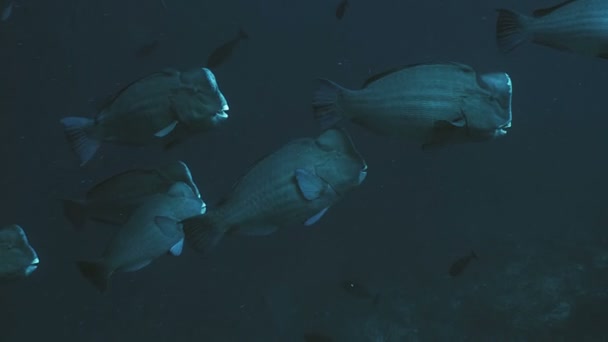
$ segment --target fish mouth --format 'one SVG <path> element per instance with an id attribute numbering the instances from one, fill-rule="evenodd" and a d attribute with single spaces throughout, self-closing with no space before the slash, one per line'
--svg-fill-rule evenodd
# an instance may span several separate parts
<path id="1" fill-rule="evenodd" d="M 38 257 L 36 257 L 30 264 L 30 265 L 26 267 L 25 271 L 25 275 L 28 276 L 35 271 L 38 267 L 40 262 Z"/>
<path id="2" fill-rule="evenodd" d="M 229 106 L 226 104 L 224 104 L 221 109 L 216 113 L 216 117 L 217 117 L 220 119 L 224 119 L 228 118 L 228 113 L 225 113 L 229 110 Z"/>
<path id="3" fill-rule="evenodd" d="M 511 121 L 508 121 L 508 122 L 499 127 L 498 128 L 495 132 L 495 135 L 498 136 L 502 136 L 507 134 L 507 131 L 512 125 Z"/>

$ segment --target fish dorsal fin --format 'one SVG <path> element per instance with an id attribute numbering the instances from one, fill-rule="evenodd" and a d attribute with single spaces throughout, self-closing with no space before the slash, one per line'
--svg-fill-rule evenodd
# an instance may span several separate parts
<path id="1" fill-rule="evenodd" d="M 467 72 L 474 71 L 470 66 L 461 63 L 453 62 L 442 62 L 438 63 L 422 63 L 410 64 L 402 66 L 389 69 L 380 73 L 374 75 L 368 78 L 364 83 L 362 87 L 363 88 L 367 87 L 372 83 L 385 77 L 393 73 L 398 72 L 405 69 L 423 66 L 434 65 L 447 65 L 460 68 Z"/>
<path id="2" fill-rule="evenodd" d="M 182 182 L 177 182 L 171 186 L 168 191 L 167 194 L 172 197 L 181 198 L 195 198 L 196 196 L 188 185 Z"/>
<path id="3" fill-rule="evenodd" d="M 573 2 L 578 1 L 576 0 L 567 0 L 563 2 L 554 6 L 548 8 L 538 9 L 534 11 L 533 12 L 533 16 L 536 17 L 540 17 L 545 16 L 560 8 L 565 6 Z"/>

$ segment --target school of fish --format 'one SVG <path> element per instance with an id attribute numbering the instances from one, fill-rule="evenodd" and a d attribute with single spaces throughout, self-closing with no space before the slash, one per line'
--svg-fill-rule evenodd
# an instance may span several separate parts
<path id="1" fill-rule="evenodd" d="M 512 109 L 513 83 L 511 76 L 504 70 L 482 70 L 457 62 L 433 63 L 423 62 L 395 67 L 368 78 L 357 88 L 349 88 L 327 79 L 318 79 L 318 88 L 312 96 L 312 113 L 322 130 L 307 137 L 296 137 L 263 156 L 243 173 L 223 199 L 208 209 L 202 198 L 190 168 L 181 160 L 152 169 L 134 168 L 114 175 L 96 184 L 80 199 L 64 197 L 63 207 L 66 220 L 78 231 L 95 222 L 113 225 L 117 228 L 101 256 L 89 255 L 76 263 L 80 272 L 99 292 L 106 291 L 115 272 L 132 272 L 146 267 L 165 255 L 180 256 L 185 244 L 202 253 L 211 253 L 228 235 L 237 234 L 257 236 L 270 234 L 284 228 L 316 225 L 338 201 L 354 192 L 366 179 L 369 167 L 346 128 L 349 122 L 382 136 L 401 138 L 404 145 L 411 144 L 425 150 L 466 143 L 486 143 L 506 136 L 512 127 Z M 93 117 L 66 116 L 60 120 L 67 142 L 81 167 L 90 167 L 104 144 L 141 147 L 162 146 L 167 154 L 175 144 L 186 144 L 189 138 L 218 129 L 228 120 L 229 105 L 212 70 L 221 66 L 233 55 L 236 47 L 249 39 L 249 34 L 240 27 L 236 36 L 211 52 L 206 65 L 186 70 L 170 69 L 160 70 L 135 80 L 116 92 Z M 528 42 L 588 56 L 608 59 L 608 0 L 568 0 L 549 8 L 539 9 L 528 16 L 509 9 L 497 9 L 496 42 L 499 50 L 507 53 Z M 40 262 L 22 227 L 13 223 L 0 229 L 0 281 L 11 281 L 28 277 L 37 269 Z M 456 277 L 477 256 L 472 252 L 450 266 L 449 274 Z M 0 5 L 2 22 L 13 17 L 19 6 L 13 0 Z M 136 54 L 142 59 L 159 48 L 159 42 L 155 40 L 140 48 Z M 345 20 L 345 14 L 351 7 L 348 0 L 342 0 L 335 9 L 336 20 Z"/>

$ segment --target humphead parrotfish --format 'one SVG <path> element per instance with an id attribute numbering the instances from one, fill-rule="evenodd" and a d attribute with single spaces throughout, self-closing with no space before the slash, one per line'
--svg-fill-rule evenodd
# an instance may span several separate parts
<path id="1" fill-rule="evenodd" d="M 165 254 L 180 255 L 182 251 L 184 242 L 184 235 L 183 228 L 180 222 L 186 218 L 204 214 L 205 206 L 188 185 L 182 182 L 177 182 L 169 189 L 167 193 L 152 195 L 139 207 L 132 214 L 127 222 L 118 230 L 109 243 L 100 259 L 92 261 L 79 261 L 78 266 L 82 274 L 102 293 L 106 290 L 110 278 L 115 271 L 130 272 L 139 270 Z"/>
<path id="2" fill-rule="evenodd" d="M 258 161 L 249 170 L 234 186 L 228 196 L 215 207 L 203 215 L 185 220 L 184 227 L 187 242 L 195 249 L 203 253 L 210 251 L 225 234 L 238 233 L 248 235 L 265 235 L 270 234 L 280 228 L 295 224 L 303 224 L 309 226 L 317 222 L 331 206 L 353 189 L 360 185 L 367 175 L 367 166 L 345 130 L 331 128 L 315 138 L 303 138 L 294 140 Z"/>
<path id="3" fill-rule="evenodd" d="M 608 1 L 602 0 L 566 0 L 554 6 L 535 10 L 531 16 L 521 14 L 505 9 L 499 9 L 496 25 L 496 38 L 500 51 L 508 52 L 527 42 L 550 47 L 558 50 L 574 52 L 579 54 L 607 59 L 608 53 Z"/>
<path id="4" fill-rule="evenodd" d="M 158 168 L 150 169 L 133 169 L 115 175 L 95 185 L 86 193 L 85 198 L 81 200 L 71 199 L 63 199 L 64 215 L 69 219 L 75 229 L 81 230 L 89 219 L 95 221 L 113 224 L 124 224 L 129 218 L 133 211 L 143 203 L 149 196 L 166 193 L 175 182 L 182 182 L 188 185 L 197 198 L 201 198 L 200 193 L 194 181 L 187 165 L 181 161 L 176 161 Z"/>
<path id="5" fill-rule="evenodd" d="M 97 152 L 101 144 L 105 142 L 114 144 L 142 146 L 157 143 L 169 147 L 189 137 L 212 129 L 228 118 L 228 104 L 218 85 L 214 75 L 208 68 L 198 68 L 183 72 L 173 69 L 167 69 L 147 76 L 133 82 L 117 93 L 101 110 L 95 118 L 67 117 L 61 119 L 65 134 L 72 148 L 79 158 L 81 166 L 87 163 Z"/>
<path id="6" fill-rule="evenodd" d="M 25 278 L 32 274 L 38 267 L 40 261 L 36 252 L 30 244 L 23 228 L 15 224 L 0 228 L 0 283 Z"/>
<path id="7" fill-rule="evenodd" d="M 360 90 L 349 90 L 329 80 L 321 79 L 321 84 L 313 99 L 314 116 L 320 121 L 322 128 L 331 127 L 342 119 L 347 119 L 381 135 L 396 136 L 418 143 L 424 148 L 438 147 L 456 143 L 487 141 L 505 135 L 511 124 L 512 115 L 511 110 L 512 85 L 510 77 L 505 72 L 479 73 L 469 66 L 457 63 L 441 63 L 437 64 L 418 64 L 389 70 L 369 78 Z"/>

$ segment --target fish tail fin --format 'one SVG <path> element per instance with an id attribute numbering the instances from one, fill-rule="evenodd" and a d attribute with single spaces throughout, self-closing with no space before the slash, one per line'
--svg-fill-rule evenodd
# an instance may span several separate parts
<path id="1" fill-rule="evenodd" d="M 323 130 L 330 128 L 342 120 L 342 114 L 337 105 L 338 97 L 343 90 L 341 86 L 327 79 L 319 79 L 319 88 L 314 92 L 312 104 L 315 119 L 318 120 Z"/>
<path id="2" fill-rule="evenodd" d="M 101 145 L 100 141 L 95 139 L 90 136 L 90 130 L 94 125 L 94 119 L 75 117 L 66 117 L 60 120 L 60 121 L 63 126 L 66 137 L 72 149 L 77 155 L 81 163 L 80 166 L 82 166 L 88 162 L 95 154 Z"/>
<path id="3" fill-rule="evenodd" d="M 496 24 L 496 38 L 499 49 L 504 53 L 510 52 L 525 42 L 529 39 L 529 34 L 526 28 L 527 27 L 527 23 L 531 18 L 507 9 L 498 9 L 498 16 Z"/>
<path id="4" fill-rule="evenodd" d="M 238 35 L 239 39 L 249 39 L 249 36 L 247 32 L 241 27 L 239 29 Z"/>
<path id="5" fill-rule="evenodd" d="M 107 289 L 112 271 L 106 267 L 103 263 L 99 262 L 87 261 L 78 261 L 77 265 L 82 275 L 94 285 L 98 290 L 101 293 L 105 292 Z"/>
<path id="6" fill-rule="evenodd" d="M 63 199 L 63 204 L 64 214 L 73 226 L 75 230 L 79 231 L 83 230 L 86 224 L 87 219 L 86 208 L 84 202 L 76 200 L 68 199 Z"/>
<path id="7" fill-rule="evenodd" d="M 194 249 L 200 253 L 207 254 L 216 246 L 223 236 L 226 230 L 222 226 L 222 225 L 213 213 L 208 213 L 189 218 L 182 221 L 184 231 L 186 240 L 190 245 Z"/>

